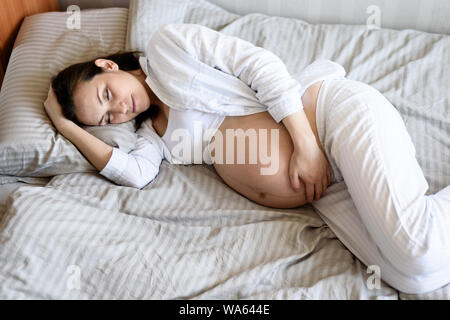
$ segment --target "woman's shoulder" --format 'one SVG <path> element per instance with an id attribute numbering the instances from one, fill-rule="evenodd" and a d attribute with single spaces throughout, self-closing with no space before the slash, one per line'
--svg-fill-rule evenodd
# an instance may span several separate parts
<path id="1" fill-rule="evenodd" d="M 159 137 L 158 134 L 153 126 L 153 122 L 151 118 L 148 118 L 144 120 L 136 131 L 136 133 L 138 136 L 145 137 L 150 137 L 153 139 Z"/>
<path id="2" fill-rule="evenodd" d="M 153 126 L 153 122 L 152 118 L 148 117 L 147 119 L 143 120 L 136 132 L 136 134 L 141 135 L 141 136 L 144 135 L 153 134 L 153 133 L 157 135 L 156 131 Z"/>
<path id="3" fill-rule="evenodd" d="M 161 155 L 165 158 L 167 158 L 167 150 L 165 150 L 165 145 L 162 139 L 158 134 L 154 128 L 152 124 L 152 120 L 153 119 L 149 118 L 143 121 L 141 125 L 136 132 L 137 136 L 138 136 L 138 140 L 143 141 L 140 143 L 146 143 L 154 145 L 159 151 Z"/>

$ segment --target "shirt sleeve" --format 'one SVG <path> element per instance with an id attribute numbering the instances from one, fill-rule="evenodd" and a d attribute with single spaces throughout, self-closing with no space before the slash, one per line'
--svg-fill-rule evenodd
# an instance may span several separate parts
<path id="1" fill-rule="evenodd" d="M 114 147 L 112 155 L 106 166 L 99 173 L 119 185 L 141 189 L 151 182 L 158 175 L 160 165 L 164 157 L 164 154 L 159 141 L 155 140 L 153 135 L 148 133 L 148 128 L 144 127 L 138 130 L 138 137 L 135 149 L 128 153 Z"/>
<path id="2" fill-rule="evenodd" d="M 267 106 L 267 110 L 277 123 L 289 115 L 303 109 L 301 97 L 301 84 L 291 76 L 282 60 L 269 50 L 256 46 L 249 42 L 240 38 L 226 35 L 212 29 L 196 24 L 168 24 L 159 28 L 152 37 L 152 41 L 156 44 L 160 41 L 169 41 L 200 61 L 210 66 L 232 75 L 240 79 L 256 92 L 256 97 L 262 104 Z"/>

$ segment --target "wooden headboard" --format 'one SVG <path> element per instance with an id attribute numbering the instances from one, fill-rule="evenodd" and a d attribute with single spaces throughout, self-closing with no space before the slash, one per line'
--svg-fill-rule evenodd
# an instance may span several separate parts
<path id="1" fill-rule="evenodd" d="M 59 11 L 59 4 L 58 0 L 1 0 L 0 3 L 0 79 L 0 88 L 2 83 L 12 48 L 20 26 L 25 16 L 31 15 L 44 12 L 55 11 Z"/>

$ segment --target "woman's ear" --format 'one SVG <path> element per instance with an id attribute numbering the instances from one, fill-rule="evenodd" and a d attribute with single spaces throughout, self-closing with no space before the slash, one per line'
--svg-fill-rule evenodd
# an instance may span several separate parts
<path id="1" fill-rule="evenodd" d="M 119 69 L 118 65 L 113 61 L 112 60 L 104 59 L 96 59 L 95 61 L 95 65 L 98 67 L 102 68 L 105 71 L 118 71 Z"/>

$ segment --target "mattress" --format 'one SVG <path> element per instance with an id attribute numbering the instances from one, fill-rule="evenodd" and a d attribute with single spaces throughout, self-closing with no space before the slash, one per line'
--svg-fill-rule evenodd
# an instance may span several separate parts
<path id="1" fill-rule="evenodd" d="M 10 194 L 0 225 L 0 299 L 424 299 L 428 298 L 449 299 L 450 293 L 448 286 L 426 294 L 408 296 L 383 282 L 375 289 L 367 285 L 371 275 L 366 267 L 346 246 L 320 215 L 331 206 L 315 204 L 292 209 L 274 209 L 259 205 L 245 198 L 226 185 L 210 165 L 172 165 L 164 160 L 157 177 L 142 190 L 115 185 L 97 173 L 90 172 L 55 175 L 43 186 L 21 185 Z M 149 1 L 155 11 L 152 22 L 157 25 L 156 19 L 202 24 L 231 35 L 236 35 L 272 50 L 283 59 L 293 75 L 318 57 L 328 58 L 342 64 L 348 71 L 348 77 L 368 83 L 376 87 L 391 100 L 403 116 L 417 149 L 419 161 L 430 184 L 430 192 L 437 190 L 450 180 L 448 157 L 450 134 L 447 119 L 441 117 L 449 111 L 448 83 L 439 77 L 449 73 L 450 62 L 443 65 L 439 61 L 448 61 L 449 38 L 410 30 L 368 33 L 360 26 L 346 26 L 310 25 L 300 20 L 268 17 L 260 14 L 237 16 L 204 1 L 187 2 L 171 0 L 168 6 L 157 6 L 164 1 Z M 143 12 L 132 6 L 129 13 L 128 34 L 139 27 L 139 17 L 147 19 Z M 135 33 L 127 42 L 127 46 L 138 46 L 146 42 Z M 330 187 L 330 195 L 345 192 L 345 185 L 337 184 Z M 423 79 L 408 79 L 412 72 L 421 72 Z M 279 39 L 289 39 L 289 47 L 280 46 Z"/>

